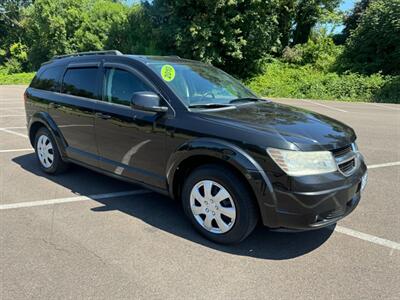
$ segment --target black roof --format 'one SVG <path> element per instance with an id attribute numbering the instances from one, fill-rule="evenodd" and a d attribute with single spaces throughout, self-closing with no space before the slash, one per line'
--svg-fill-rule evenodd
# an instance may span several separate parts
<path id="1" fill-rule="evenodd" d="M 154 63 L 158 61 L 168 62 L 175 63 L 198 63 L 200 62 L 181 58 L 178 56 L 164 56 L 148 55 L 128 54 L 124 54 L 117 50 L 107 50 L 105 51 L 97 51 L 81 52 L 63 55 L 54 56 L 52 59 L 42 64 L 43 65 L 52 64 L 63 64 L 74 61 L 78 60 L 78 61 L 82 58 L 86 58 L 89 56 L 94 58 L 98 58 L 102 56 L 121 56 L 136 60 L 141 62 L 145 64 Z"/>

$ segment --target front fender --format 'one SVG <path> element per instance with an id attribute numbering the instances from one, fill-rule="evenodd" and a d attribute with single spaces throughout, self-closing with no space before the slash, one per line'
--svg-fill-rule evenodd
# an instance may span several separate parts
<path id="1" fill-rule="evenodd" d="M 198 138 L 189 141 L 181 145 L 169 158 L 167 164 L 167 179 L 170 195 L 174 195 L 173 186 L 174 178 L 179 167 L 186 159 L 197 156 L 207 156 L 219 159 L 229 164 L 243 174 L 252 188 L 259 206 L 264 225 L 273 225 L 275 216 L 276 198 L 271 182 L 265 172 L 255 159 L 245 151 L 236 145 L 225 141 L 211 138 Z"/>
<path id="2" fill-rule="evenodd" d="M 41 126 L 45 126 L 52 134 L 55 140 L 61 155 L 64 159 L 66 156 L 66 150 L 67 144 L 60 130 L 55 122 L 47 112 L 36 112 L 31 118 L 28 125 L 28 130 L 31 144 L 34 146 L 34 142 L 35 136 L 31 133 L 36 132 L 37 128 Z"/>

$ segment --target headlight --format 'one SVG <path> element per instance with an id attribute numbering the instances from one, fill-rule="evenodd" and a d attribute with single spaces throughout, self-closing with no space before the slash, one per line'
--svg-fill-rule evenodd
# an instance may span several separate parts
<path id="1" fill-rule="evenodd" d="M 307 152 L 276 149 L 272 148 L 268 148 L 267 151 L 270 156 L 285 173 L 291 176 L 300 176 L 320 174 L 326 173 L 333 172 L 337 170 L 337 166 L 333 156 L 331 152 L 327 151 L 313 151 Z"/>

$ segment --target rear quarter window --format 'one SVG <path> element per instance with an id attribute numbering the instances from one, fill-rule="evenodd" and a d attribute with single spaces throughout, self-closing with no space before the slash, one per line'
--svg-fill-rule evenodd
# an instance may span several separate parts
<path id="1" fill-rule="evenodd" d="M 97 87 L 97 83 L 98 67 L 87 67 L 85 68 L 73 68 L 67 69 L 63 79 L 62 89 L 62 93 L 83 97 L 97 99 L 98 97 Z"/>
<path id="2" fill-rule="evenodd" d="M 50 91 L 54 91 L 58 92 L 60 89 L 60 80 L 64 69 L 61 65 L 57 67 L 49 67 L 40 72 L 40 70 L 34 78 L 30 86 L 30 87 L 38 89 Z"/>

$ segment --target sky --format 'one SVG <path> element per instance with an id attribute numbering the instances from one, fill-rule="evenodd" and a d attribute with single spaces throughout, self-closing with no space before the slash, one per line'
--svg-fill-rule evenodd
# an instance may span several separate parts
<path id="1" fill-rule="evenodd" d="M 343 10 L 348 10 L 353 8 L 356 1 L 354 0 L 344 0 L 340 7 L 342 11 Z"/>

